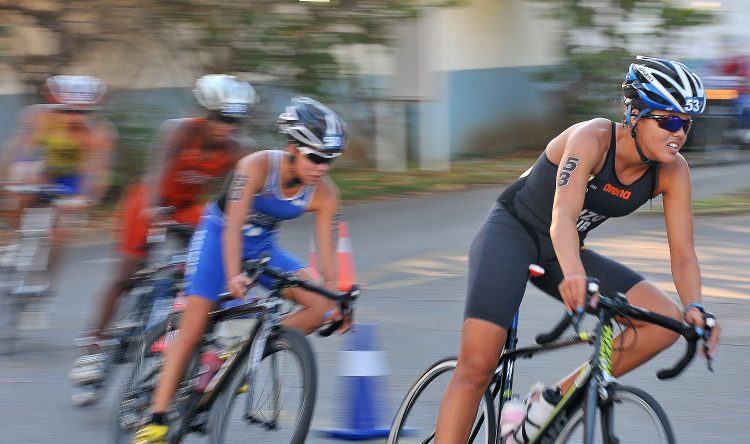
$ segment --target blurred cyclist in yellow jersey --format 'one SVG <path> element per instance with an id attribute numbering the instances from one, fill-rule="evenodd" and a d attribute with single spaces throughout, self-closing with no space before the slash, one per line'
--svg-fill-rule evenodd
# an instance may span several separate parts
<path id="1" fill-rule="evenodd" d="M 116 138 L 116 132 L 112 124 L 100 116 L 95 116 L 93 112 L 99 109 L 107 88 L 101 80 L 90 76 L 59 75 L 48 78 L 42 87 L 48 103 L 32 105 L 25 108 L 19 113 L 15 129 L 4 145 L 0 160 L 0 178 L 5 184 L 22 185 L 54 185 L 66 202 L 56 206 L 56 217 L 52 232 L 52 247 L 47 266 L 46 284 L 52 286 L 57 268 L 59 252 L 69 235 L 70 223 L 84 220 L 88 209 L 102 198 L 109 185 L 111 157 Z M 5 187 L 5 209 L 10 215 L 11 225 L 18 226 L 24 209 L 33 204 L 36 196 L 32 194 L 18 194 Z"/>

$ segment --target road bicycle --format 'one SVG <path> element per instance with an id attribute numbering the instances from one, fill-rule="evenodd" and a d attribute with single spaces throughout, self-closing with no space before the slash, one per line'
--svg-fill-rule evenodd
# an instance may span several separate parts
<path id="1" fill-rule="evenodd" d="M 311 345 L 300 331 L 280 326 L 288 305 L 282 297 L 282 289 L 300 287 L 336 301 L 343 318 L 351 319 L 359 290 L 356 284 L 347 292 L 334 292 L 300 278 L 293 274 L 268 267 L 268 257 L 245 262 L 245 271 L 255 282 L 262 274 L 274 279 L 275 286 L 266 292 L 251 294 L 251 298 L 227 308 L 220 307 L 210 313 L 208 326 L 200 345 L 189 361 L 167 414 L 167 424 L 171 428 L 166 441 L 177 444 L 190 432 L 207 435 L 211 443 L 228 443 L 254 441 L 266 443 L 304 443 L 312 417 L 317 391 L 317 370 Z M 126 444 L 151 415 L 150 405 L 162 362 L 162 353 L 178 333 L 179 314 L 174 314 L 148 332 L 140 353 L 124 386 L 116 407 L 113 442 Z M 216 333 L 221 326 L 233 322 L 241 322 L 233 328 L 243 334 L 219 337 Z M 320 335 L 328 336 L 341 327 L 341 320 L 322 328 Z M 212 356 L 216 366 L 212 369 L 206 357 Z M 233 299 L 226 294 L 219 300 L 223 303 Z"/>
<path id="2" fill-rule="evenodd" d="M 104 331 L 101 338 L 83 337 L 75 340 L 80 355 L 74 362 L 69 376 L 73 382 L 72 403 L 77 406 L 91 405 L 99 400 L 116 365 L 131 363 L 139 351 L 146 329 L 159 323 L 167 317 L 175 307 L 176 297 L 182 289 L 182 282 L 186 261 L 185 249 L 194 229 L 191 225 L 178 223 L 168 218 L 175 211 L 174 207 L 158 207 L 150 210 L 158 221 L 150 227 L 146 245 L 147 255 L 142 265 L 133 275 L 130 280 L 131 284 L 123 299 L 129 301 L 129 305 L 120 318 Z"/>
<path id="3" fill-rule="evenodd" d="M 49 271 L 53 245 L 54 230 L 61 226 L 61 215 L 65 215 L 65 225 L 73 222 L 70 214 L 62 213 L 65 209 L 72 210 L 86 206 L 88 201 L 70 196 L 70 190 L 64 186 L 52 184 L 6 184 L 2 186 L 4 192 L 30 202 L 21 212 L 20 221 L 8 244 L 0 248 L 0 354 L 13 354 L 16 350 L 21 329 L 44 328 L 42 319 L 46 313 L 44 304 L 48 302 L 51 284 Z"/>
<path id="4" fill-rule="evenodd" d="M 684 337 L 687 343 L 687 350 L 674 367 L 656 372 L 659 379 L 673 378 L 683 371 L 694 357 L 698 341 L 703 341 L 704 350 L 716 320 L 712 314 L 705 312 L 706 329 L 700 329 L 629 304 L 622 294 L 599 294 L 597 282 L 590 282 L 587 294 L 587 312 L 595 316 L 596 323 L 592 331 L 580 331 L 581 316 L 565 316 L 550 332 L 537 336 L 535 345 L 516 348 L 517 344 L 518 313 L 510 326 L 504 350 L 489 386 L 483 395 L 470 435 L 469 442 L 505 443 L 505 438 L 499 436 L 499 415 L 504 404 L 512 398 L 515 361 L 519 358 L 531 358 L 536 355 L 587 342 L 595 347 L 590 359 L 580 370 L 573 386 L 567 391 L 535 435 L 530 438 L 529 443 L 557 443 L 574 442 L 615 444 L 638 443 L 675 443 L 675 438 L 666 413 L 653 397 L 639 388 L 623 385 L 611 375 L 613 352 L 623 345 L 614 344 L 615 325 L 628 325 L 629 320 L 639 320 L 658 325 L 673 331 Z M 456 366 L 457 358 L 448 358 L 436 362 L 419 377 L 407 393 L 394 418 L 386 443 L 434 443 L 435 423 L 443 392 Z M 575 335 L 559 338 L 571 323 L 576 331 Z M 590 307 L 590 301 L 598 301 L 594 307 Z M 706 363 L 711 371 L 710 358 Z"/>

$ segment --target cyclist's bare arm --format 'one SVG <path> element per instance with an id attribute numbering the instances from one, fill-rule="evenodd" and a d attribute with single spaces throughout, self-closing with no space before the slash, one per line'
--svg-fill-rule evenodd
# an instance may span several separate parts
<path id="1" fill-rule="evenodd" d="M 117 136 L 117 132 L 113 124 L 108 121 L 100 121 L 95 124 L 90 126 L 90 136 L 88 154 L 85 165 L 83 165 L 84 183 L 83 193 L 90 199 L 95 202 L 100 202 L 108 190 L 111 183 L 112 167 L 112 163 Z"/>
<path id="2" fill-rule="evenodd" d="M 339 191 L 334 182 L 327 175 L 317 187 L 309 211 L 316 213 L 316 225 L 315 230 L 319 263 L 319 271 L 327 288 L 334 290 L 337 282 L 336 249 L 334 236 L 337 231 L 339 199 Z"/>
<path id="3" fill-rule="evenodd" d="M 261 191 L 266 179 L 267 172 L 269 167 L 268 152 L 262 151 L 246 157 L 238 162 L 230 185 L 228 189 L 225 204 L 225 223 L 222 233 L 222 251 L 228 288 L 236 297 L 243 297 L 245 288 L 251 282 L 243 272 L 242 263 L 242 250 L 243 246 L 242 233 L 242 227 L 248 213 L 248 209 L 252 206 L 254 195 Z"/>
<path id="4" fill-rule="evenodd" d="M 578 125 L 563 133 L 563 140 L 559 136 L 551 142 L 547 149 L 556 157 L 562 152 L 558 166 L 557 183 L 553 205 L 550 232 L 555 251 L 565 277 L 560 285 L 560 292 L 567 308 L 572 311 L 582 307 L 586 289 L 586 274 L 580 258 L 580 242 L 576 225 L 584 202 L 587 184 L 590 176 L 600 163 L 611 136 L 611 125 L 607 119 L 596 119 Z"/>
<path id="5" fill-rule="evenodd" d="M 10 136 L 3 144 L 2 150 L 0 150 L 0 179 L 8 180 L 11 166 L 18 157 L 25 150 L 32 146 L 42 114 L 52 109 L 51 105 L 40 104 L 28 106 L 22 110 L 17 117 L 15 127 L 12 131 Z"/>
<path id="6" fill-rule="evenodd" d="M 161 205 L 161 192 L 165 175 L 169 165 L 174 159 L 179 150 L 179 147 L 186 141 L 183 132 L 185 127 L 182 119 L 171 119 L 164 122 L 160 127 L 151 145 L 148 161 L 148 167 L 143 179 L 149 194 L 148 199 L 150 209 Z"/>
<path id="7" fill-rule="evenodd" d="M 674 284 L 683 305 L 702 302 L 702 283 L 700 267 L 694 245 L 694 226 L 692 210 L 691 184 L 688 163 L 682 156 L 678 156 L 675 162 L 661 166 L 659 170 L 659 185 L 656 192 L 662 194 L 666 229 L 670 251 L 671 267 Z M 702 314 L 699 310 L 688 310 L 685 314 L 686 322 L 699 327 L 704 327 L 704 322 Z M 714 354 L 719 341 L 721 328 L 716 328 L 712 334 L 709 346 L 709 353 Z"/>

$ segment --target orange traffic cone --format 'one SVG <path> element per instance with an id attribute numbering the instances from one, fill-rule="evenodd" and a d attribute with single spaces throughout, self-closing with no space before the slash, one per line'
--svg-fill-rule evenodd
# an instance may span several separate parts
<path id="1" fill-rule="evenodd" d="M 337 251 L 338 275 L 337 285 L 336 287 L 338 291 L 348 291 L 356 281 L 355 269 L 352 250 L 352 246 L 346 222 L 341 221 L 339 227 L 339 233 Z"/>

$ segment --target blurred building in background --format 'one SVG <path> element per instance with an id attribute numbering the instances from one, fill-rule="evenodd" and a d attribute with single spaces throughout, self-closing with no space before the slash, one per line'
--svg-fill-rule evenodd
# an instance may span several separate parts
<path id="1" fill-rule="evenodd" d="M 560 98 L 560 85 L 546 80 L 548 73 L 565 64 L 561 34 L 571 31 L 570 22 L 549 13 L 552 1 L 522 0 L 463 0 L 456 6 L 424 6 L 419 18 L 393 23 L 385 45 L 352 43 L 335 47 L 332 51 L 358 80 L 343 82 L 339 89 L 329 87 L 338 108 L 350 123 L 355 150 L 361 160 L 372 161 L 381 169 L 405 169 L 409 160 L 426 169 L 446 169 L 455 156 L 496 154 L 524 148 L 541 149 L 549 138 L 570 122 Z M 0 50 L 5 56 L 0 63 L 0 139 L 5 137 L 19 108 L 35 100 L 31 86 L 53 72 L 96 75 L 106 81 L 112 92 L 106 109 L 121 131 L 121 147 L 140 146 L 162 119 L 189 115 L 197 109 L 189 91 L 195 79 L 206 71 L 207 61 L 222 50 L 182 52 L 177 44 L 189 40 L 196 31 L 181 23 L 163 35 L 179 36 L 183 40 L 156 38 L 147 17 L 138 17 L 130 2 L 106 1 L 95 4 L 110 13 L 96 15 L 98 28 L 91 25 L 92 13 L 82 1 L 75 9 L 65 2 L 28 0 L 22 6 L 0 3 Z M 745 0 L 698 1 L 678 0 L 654 0 L 654 4 L 696 8 L 718 14 L 717 23 L 677 30 L 657 46 L 652 36 L 657 18 L 650 15 L 649 2 L 638 3 L 641 12 L 627 22 L 620 22 L 618 10 L 604 16 L 618 32 L 636 36 L 629 51 L 685 60 L 713 82 L 713 76 L 724 77 L 711 84 L 711 89 L 723 89 L 729 81 L 738 94 L 733 103 L 717 103 L 714 111 L 726 106 L 741 117 L 739 125 L 746 125 L 746 107 L 732 108 L 747 96 L 747 78 L 730 80 L 736 73 L 724 73 L 730 60 L 743 60 L 750 52 L 750 4 Z M 273 76 L 255 74 L 244 76 L 257 87 L 262 101 L 255 118 L 258 128 L 267 127 L 288 97 L 298 91 Z M 309 5 L 288 0 L 273 3 L 281 18 L 288 12 L 296 21 Z M 601 115 L 617 115 L 618 79 L 612 79 L 611 92 L 594 92 L 613 105 Z M 77 32 L 64 40 L 55 40 L 55 31 L 70 26 Z M 272 134 L 252 134 L 265 146 L 278 143 Z M 236 35 L 240 44 L 274 46 L 274 41 L 258 42 Z M 715 131 L 745 137 L 735 124 Z M 589 6 L 606 10 L 610 2 L 592 0 Z M 64 63 L 49 63 L 53 53 L 65 54 Z M 51 18 L 60 21 L 58 28 L 40 26 Z M 579 44 L 597 44 L 581 32 Z M 620 77 L 627 68 L 617 60 Z"/>

